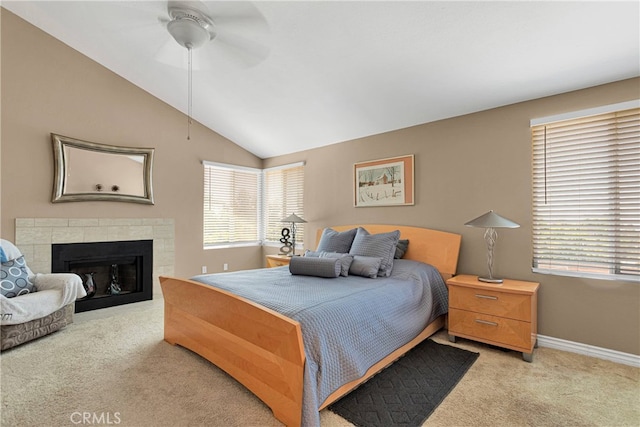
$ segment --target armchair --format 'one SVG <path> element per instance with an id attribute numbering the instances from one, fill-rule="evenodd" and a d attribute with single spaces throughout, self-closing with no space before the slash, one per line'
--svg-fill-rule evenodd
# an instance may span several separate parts
<path id="1" fill-rule="evenodd" d="M 74 301 L 87 295 L 79 275 L 67 273 L 43 274 L 34 274 L 29 268 L 24 260 L 22 253 L 9 241 L 0 238 L 0 259 L 2 263 L 0 282 L 0 351 L 4 350 L 54 332 L 73 322 Z"/>

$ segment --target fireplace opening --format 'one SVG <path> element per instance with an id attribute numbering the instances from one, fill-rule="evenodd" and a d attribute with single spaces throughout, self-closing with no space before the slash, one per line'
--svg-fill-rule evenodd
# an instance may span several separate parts
<path id="1" fill-rule="evenodd" d="M 75 313 L 152 299 L 153 263 L 153 240 L 140 240 L 134 241 L 52 244 L 52 265 L 51 272 L 56 273 L 65 272 L 78 274 L 82 279 L 88 296 L 75 302 Z"/>

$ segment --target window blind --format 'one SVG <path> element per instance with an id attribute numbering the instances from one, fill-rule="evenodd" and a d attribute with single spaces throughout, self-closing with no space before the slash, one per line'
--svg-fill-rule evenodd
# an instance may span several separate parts
<path id="1" fill-rule="evenodd" d="M 261 170 L 213 163 L 204 162 L 204 230 L 203 235 L 204 247 L 212 247 L 222 245 L 259 244 L 260 238 L 260 206 Z"/>
<path id="2" fill-rule="evenodd" d="M 537 272 L 612 279 L 640 280 L 640 108 L 631 108 L 626 110 L 532 126 L 533 154 L 533 269 Z"/>
<path id="3" fill-rule="evenodd" d="M 278 242 L 282 236 L 281 232 L 284 227 L 290 228 L 291 224 L 281 222 L 282 219 L 294 213 L 304 219 L 304 163 L 297 163 L 278 167 L 265 169 L 263 173 L 264 185 L 264 208 L 265 242 Z M 300 243 L 304 242 L 304 227 L 300 223 L 296 228 L 296 242 Z"/>

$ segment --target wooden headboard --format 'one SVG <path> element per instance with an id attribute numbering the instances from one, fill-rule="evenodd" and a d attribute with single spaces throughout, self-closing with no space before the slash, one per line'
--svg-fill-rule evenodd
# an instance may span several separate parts
<path id="1" fill-rule="evenodd" d="M 403 258 L 413 260 L 420 261 L 432 265 L 439 271 L 445 280 L 455 275 L 457 266 L 461 242 L 461 235 L 453 233 L 418 227 L 375 224 L 331 226 L 331 228 L 337 231 L 344 231 L 359 227 L 362 227 L 372 234 L 384 233 L 399 230 L 400 232 L 400 239 L 409 239 L 409 244 L 408 249 Z M 323 229 L 317 229 L 316 245 L 320 240 Z"/>

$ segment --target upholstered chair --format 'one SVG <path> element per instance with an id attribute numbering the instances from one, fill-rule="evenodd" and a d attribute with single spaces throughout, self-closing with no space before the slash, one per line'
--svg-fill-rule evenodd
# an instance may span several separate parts
<path id="1" fill-rule="evenodd" d="M 4 350 L 54 332 L 73 322 L 74 305 L 76 299 L 85 297 L 86 293 L 81 277 L 72 273 L 35 274 L 30 270 L 24 257 L 18 248 L 9 241 L 2 239 L 0 243 L 0 259 L 2 263 L 0 278 L 0 350 Z"/>

